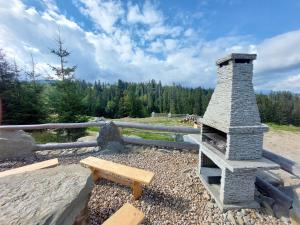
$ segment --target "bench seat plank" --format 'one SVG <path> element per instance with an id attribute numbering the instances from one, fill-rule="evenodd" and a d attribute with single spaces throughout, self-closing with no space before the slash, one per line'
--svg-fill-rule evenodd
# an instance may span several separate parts
<path id="1" fill-rule="evenodd" d="M 115 213 L 101 225 L 137 225 L 141 223 L 144 219 L 145 216 L 144 216 L 143 212 L 142 212 L 130 204 L 128 203 L 127 203 L 123 206 Z"/>
<path id="2" fill-rule="evenodd" d="M 94 157 L 89 157 L 80 161 L 83 164 L 93 168 L 107 172 L 112 173 L 121 177 L 138 182 L 142 184 L 149 185 L 154 177 L 154 173 L 152 172 L 141 169 L 136 168 L 127 166 L 109 161 L 101 159 Z"/>
<path id="3" fill-rule="evenodd" d="M 17 168 L 8 170 L 6 171 L 0 172 L 0 177 L 3 177 L 11 175 L 18 174 L 31 171 L 38 170 L 40 169 L 52 167 L 58 165 L 58 159 L 56 158 L 54 159 L 48 160 L 32 164 Z"/>

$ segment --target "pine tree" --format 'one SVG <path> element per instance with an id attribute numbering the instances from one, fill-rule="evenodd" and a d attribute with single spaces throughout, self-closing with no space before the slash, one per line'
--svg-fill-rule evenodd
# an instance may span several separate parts
<path id="1" fill-rule="evenodd" d="M 74 73 L 76 69 L 76 66 L 67 67 L 66 64 L 68 63 L 67 58 L 68 57 L 69 57 L 71 53 L 65 48 L 64 47 L 64 43 L 61 37 L 60 30 L 58 30 L 58 33 L 56 41 L 57 47 L 56 49 L 50 49 L 50 52 L 59 58 L 59 62 L 60 64 L 59 66 L 55 66 L 49 65 L 51 69 L 55 72 L 55 76 L 59 79 L 63 81 L 66 80 L 72 80 L 74 77 Z"/>
<path id="2" fill-rule="evenodd" d="M 86 118 L 82 117 L 82 113 L 84 112 L 83 97 L 80 92 L 79 86 L 73 81 L 76 68 L 76 66 L 67 67 L 67 57 L 69 57 L 71 53 L 64 47 L 64 43 L 61 37 L 60 32 L 58 32 L 58 36 L 56 41 L 57 45 L 57 49 L 51 49 L 51 53 L 58 57 L 60 64 L 58 67 L 49 65 L 51 69 L 55 72 L 55 76 L 60 80 L 55 82 L 53 91 L 49 96 L 50 102 L 51 107 L 52 105 L 53 113 L 57 114 L 57 122 L 81 122 L 86 121 Z M 75 139 L 83 133 L 84 129 L 66 129 L 68 139 Z"/>

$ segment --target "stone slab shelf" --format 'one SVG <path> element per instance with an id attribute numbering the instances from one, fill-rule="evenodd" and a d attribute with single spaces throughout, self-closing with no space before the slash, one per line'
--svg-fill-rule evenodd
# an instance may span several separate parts
<path id="1" fill-rule="evenodd" d="M 199 135 L 191 134 L 193 135 L 189 135 L 189 137 L 190 141 L 201 146 L 201 150 L 208 156 L 213 160 L 215 160 L 215 162 L 218 166 L 227 168 L 233 172 L 234 170 L 243 169 L 251 169 L 255 168 L 263 170 L 279 169 L 280 167 L 279 165 L 265 158 L 264 157 L 258 160 L 246 160 L 240 161 L 226 160 L 224 155 L 216 149 L 213 149 L 212 145 L 209 148 L 205 146 L 206 145 L 201 142 L 201 136 Z M 213 150 L 211 151 L 208 150 Z"/>
<path id="2" fill-rule="evenodd" d="M 237 161 L 233 160 L 229 160 L 225 159 L 225 155 L 223 154 L 219 151 L 211 146 L 208 147 L 206 143 L 201 143 L 201 151 L 208 157 L 217 165 L 221 168 L 225 169 L 226 168 L 230 170 L 231 172 L 235 172 L 239 170 L 244 170 L 255 169 L 262 170 L 279 169 L 280 167 L 279 165 L 263 157 L 264 158 L 253 160 L 241 160 Z"/>

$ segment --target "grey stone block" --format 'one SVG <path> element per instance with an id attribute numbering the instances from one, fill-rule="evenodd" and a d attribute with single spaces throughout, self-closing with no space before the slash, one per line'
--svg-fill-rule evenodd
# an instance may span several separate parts
<path id="1" fill-rule="evenodd" d="M 263 136 L 262 132 L 261 134 L 227 134 L 227 147 L 225 157 L 226 155 L 226 159 L 233 160 L 247 160 L 258 159 L 262 157 Z"/>
<path id="2" fill-rule="evenodd" d="M 254 200 L 256 170 L 241 170 L 237 172 L 232 172 L 227 169 L 223 170 L 222 171 L 221 183 L 220 192 L 220 197 L 221 201 L 223 204 L 227 204 L 243 202 L 250 202 Z"/>
<path id="3" fill-rule="evenodd" d="M 90 193 L 93 187 L 93 182 L 89 170 L 79 165 L 69 165 L 67 166 L 62 166 L 30 172 L 4 177 L 0 179 L 0 224 L 13 225 L 27 225 L 31 224 L 38 225 L 73 225 L 76 218 L 86 206 L 89 199 Z"/>
<path id="4" fill-rule="evenodd" d="M 33 152 L 32 152 L 35 146 L 35 142 L 33 138 L 28 134 L 21 130 L 13 131 L 9 131 L 1 130 L 0 133 L 0 159 L 4 159 L 21 158 L 29 156 L 31 156 Z"/>

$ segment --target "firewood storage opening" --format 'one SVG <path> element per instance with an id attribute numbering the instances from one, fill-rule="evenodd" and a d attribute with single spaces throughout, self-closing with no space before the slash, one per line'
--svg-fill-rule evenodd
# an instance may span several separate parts
<path id="1" fill-rule="evenodd" d="M 213 188 L 218 189 L 220 188 L 219 186 L 221 182 L 221 174 L 222 172 L 220 168 L 209 158 L 203 153 L 201 153 L 201 160 L 202 166 L 200 172 L 201 175 L 208 185 L 212 185 L 216 186 Z"/>

